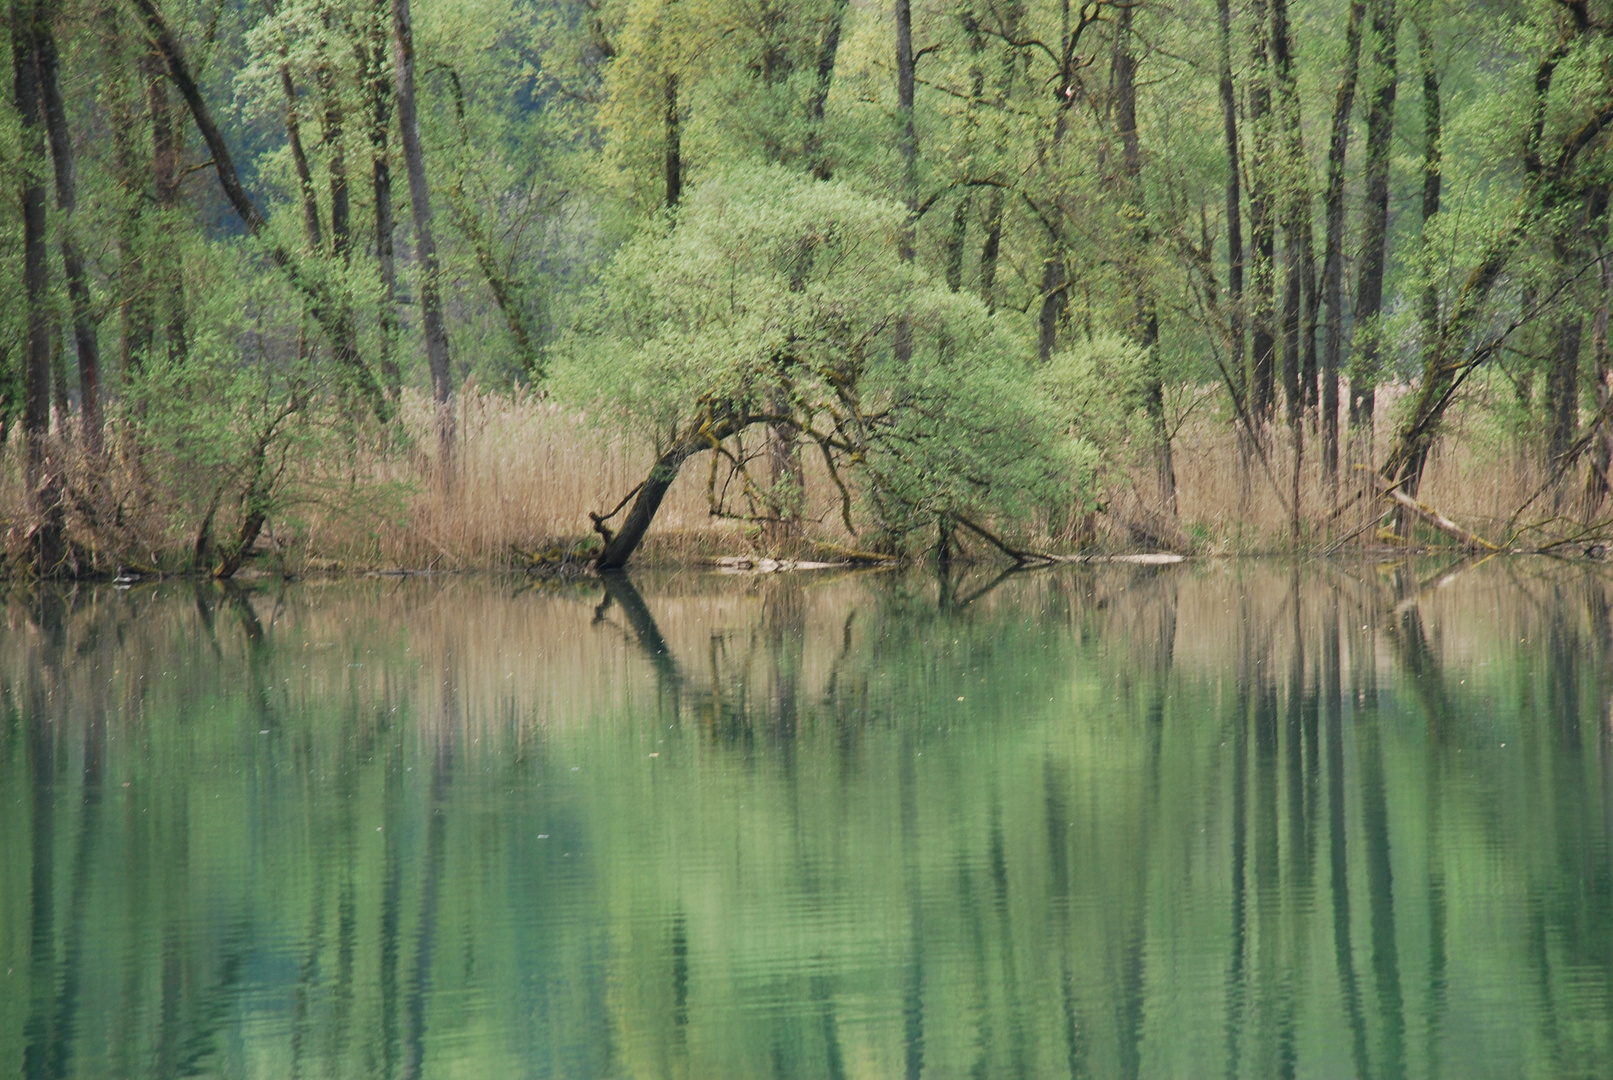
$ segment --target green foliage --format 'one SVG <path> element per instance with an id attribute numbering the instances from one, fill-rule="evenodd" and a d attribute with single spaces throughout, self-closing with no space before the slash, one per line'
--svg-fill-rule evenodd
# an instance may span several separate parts
<path id="1" fill-rule="evenodd" d="M 1026 353 L 973 296 L 948 291 L 898 256 L 902 208 L 858 193 L 846 184 L 815 182 L 777 167 L 733 169 L 698 186 L 676 213 L 658 217 L 612 261 L 587 312 L 554 356 L 556 386 L 581 402 L 598 402 L 632 428 L 655 432 L 663 449 L 705 431 L 742 436 L 754 422 L 786 423 L 820 448 L 836 469 L 851 467 L 878 525 L 899 538 L 939 515 L 1023 510 L 1056 491 L 1061 470 L 1053 429 L 1037 399 Z M 906 323 L 910 346 L 905 357 L 895 348 L 899 325 Z M 728 457 L 737 471 L 748 464 L 741 451 Z"/>
<path id="2" fill-rule="evenodd" d="M 197 329 L 183 355 L 153 355 L 131 375 L 115 416 L 115 424 L 128 432 L 148 487 L 141 497 L 157 507 L 170 535 L 184 538 L 199 559 L 214 545 L 226 545 L 240 537 L 242 523 L 255 513 L 280 524 L 282 537 L 296 536 L 301 511 L 316 505 L 328 512 L 395 516 L 401 491 L 388 484 L 355 489 L 342 472 L 351 452 L 353 430 L 337 411 L 332 369 L 310 346 L 311 321 L 283 315 L 300 310 L 299 297 L 282 279 L 249 274 L 250 245 L 239 241 L 189 252 L 195 292 L 204 299 L 195 312 Z"/>
<path id="3" fill-rule="evenodd" d="M 1072 441 L 1081 481 L 1080 492 L 1088 510 L 1093 507 L 1098 491 L 1128 484 L 1125 468 L 1133 463 L 1137 446 L 1151 446 L 1152 430 L 1145 408 L 1145 398 L 1154 375 L 1150 353 L 1126 337 L 1111 334 L 1076 342 L 1057 353 L 1037 375 L 1039 387 Z"/>
<path id="4" fill-rule="evenodd" d="M 1227 285 L 1225 193 L 1229 164 L 1219 98 L 1220 28 L 1213 6 L 1021 3 L 914 5 L 916 159 L 910 174 L 900 148 L 893 8 L 824 0 L 441 0 L 415 4 L 416 88 L 452 360 L 451 382 L 560 393 L 667 447 L 710 426 L 739 501 L 718 511 L 763 518 L 799 503 L 798 482 L 751 476 L 762 418 L 790 424 L 843 474 L 864 522 L 903 537 L 939 516 L 981 514 L 1027 530 L 1075 505 L 1089 511 L 1148 471 L 1196 404 L 1223 390 L 1218 361 L 1246 375 L 1250 356 L 1227 356 L 1234 318 L 1265 310 L 1249 251 L 1240 312 Z M 128 10 L 71 0 L 51 10 L 79 187 L 75 214 L 50 213 L 48 318 L 64 370 L 73 370 L 60 240 L 80 238 L 110 411 L 137 442 L 172 448 L 227 426 L 209 401 L 186 426 L 160 393 L 258 396 L 257 340 L 300 356 L 309 413 L 351 418 L 360 383 L 426 387 L 412 219 L 393 98 L 391 4 L 374 0 L 283 0 L 271 6 L 159 2 L 268 230 L 243 249 L 186 104 L 153 64 L 149 36 Z M 1565 394 L 1592 405 L 1596 363 L 1591 328 L 1608 299 L 1591 261 L 1606 239 L 1605 191 L 1613 172 L 1603 128 L 1613 39 L 1547 0 L 1428 1 L 1402 11 L 1384 312 L 1374 323 L 1347 310 L 1361 242 L 1359 187 L 1374 42 L 1368 30 L 1346 164 L 1344 372 L 1359 383 L 1418 381 L 1433 337 L 1423 304 L 1449 320 L 1483 254 L 1504 247 L 1503 266 L 1450 339 L 1457 354 L 1520 322 L 1499 358 L 1523 391 L 1505 401 L 1523 433 L 1562 413 Z M 1309 198 L 1309 256 L 1319 264 L 1325 225 L 1321 195 L 1348 0 L 1289 7 L 1299 153 L 1268 151 L 1285 136 L 1278 110 L 1252 123 L 1252 94 L 1278 77 L 1256 59 L 1278 5 L 1230 4 L 1246 246 L 1252 239 L 1250 183 L 1278 192 L 1277 284 L 1302 246 L 1286 226 L 1289 198 Z M 0 113 L 0 418 L 20 410 L 26 328 L 15 108 Z M 1440 86 L 1441 210 L 1422 222 L 1424 75 Z M 397 295 L 388 295 L 377 176 L 390 171 Z M 273 327 L 243 332 L 234 294 L 275 295 Z M 1122 131 L 1121 55 L 1135 60 L 1136 132 Z M 1591 132 L 1561 183 L 1537 184 L 1580 130 Z M 297 442 L 292 458 L 352 453 L 352 428 L 341 443 Z M 1476 379 L 1454 398 L 1475 409 L 1504 408 Z M 341 371 L 337 326 L 348 326 L 357 353 Z M 1358 359 L 1369 330 L 1383 346 L 1372 371 Z M 1570 364 L 1560 347 L 1577 319 L 1583 344 Z M 668 212 L 670 162 L 682 177 L 681 206 Z M 897 362 L 897 325 L 910 328 L 912 354 Z M 212 283 L 209 259 L 231 266 L 228 288 Z M 150 451 L 184 473 L 190 458 Z"/>

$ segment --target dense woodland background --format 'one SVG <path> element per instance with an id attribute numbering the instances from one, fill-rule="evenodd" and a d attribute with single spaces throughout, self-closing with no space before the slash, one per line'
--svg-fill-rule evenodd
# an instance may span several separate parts
<path id="1" fill-rule="evenodd" d="M 196 566 L 227 577 L 251 559 L 462 565 L 581 552 L 605 569 L 624 564 L 659 513 L 657 534 L 702 529 L 710 548 L 954 556 L 1127 544 L 1200 550 L 1440 540 L 1528 547 L 1594 543 L 1608 533 L 1613 383 L 1608 356 L 1608 192 L 1613 179 L 1613 7 L 1605 2 L 1013 0 L 428 0 L 15 0 L 4 10 L 14 89 L 0 126 L 0 422 L 5 430 L 2 503 L 13 567 L 62 574 Z"/>

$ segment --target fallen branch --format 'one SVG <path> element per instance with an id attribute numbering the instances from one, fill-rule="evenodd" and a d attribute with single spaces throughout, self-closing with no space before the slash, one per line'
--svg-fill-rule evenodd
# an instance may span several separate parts
<path id="1" fill-rule="evenodd" d="M 954 515 L 954 520 L 985 540 L 1020 565 L 1028 563 L 1051 563 L 1062 561 L 1056 557 L 1043 553 L 1019 550 L 1012 547 L 999 537 L 969 520 L 960 516 Z"/>
<path id="2" fill-rule="evenodd" d="M 869 552 L 820 540 L 815 542 L 816 546 L 833 555 L 839 560 L 847 563 L 873 565 L 889 565 L 903 561 L 899 556 Z"/>
<path id="3" fill-rule="evenodd" d="M 1501 548 L 1476 534 L 1463 529 L 1438 511 L 1419 502 L 1397 488 L 1392 488 L 1387 492 L 1388 496 L 1403 507 L 1420 517 L 1438 530 L 1462 542 L 1468 549 L 1478 551 L 1500 552 Z"/>

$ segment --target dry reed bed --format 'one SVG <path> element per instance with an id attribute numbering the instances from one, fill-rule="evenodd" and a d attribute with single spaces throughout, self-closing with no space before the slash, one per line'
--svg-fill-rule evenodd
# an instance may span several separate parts
<path id="1" fill-rule="evenodd" d="M 607 512 L 642 479 L 654 457 L 653 441 L 643 432 L 622 432 L 594 422 L 583 412 L 533 395 L 482 391 L 472 385 L 457 398 L 458 455 L 452 483 L 444 486 L 429 451 L 432 408 L 423 394 L 408 394 L 401 416 L 408 452 L 361 452 L 339 470 L 354 490 L 393 493 L 393 499 L 359 499 L 360 512 L 314 498 L 294 506 L 274 524 L 273 543 L 287 564 L 328 559 L 345 568 L 467 568 L 518 565 L 517 553 L 591 535 L 590 511 Z M 1307 423 L 1299 478 L 1301 534 L 1296 545 L 1288 506 L 1293 458 L 1289 432 L 1279 424 L 1268 437 L 1264 464 L 1242 449 L 1212 390 L 1203 390 L 1207 402 L 1175 434 L 1178 513 L 1174 526 L 1164 514 L 1147 449 L 1135 447 L 1085 538 L 1111 550 L 1153 545 L 1132 523 L 1165 523 L 1151 533 L 1202 553 L 1315 550 L 1354 533 L 1362 543 L 1376 543 L 1377 504 L 1353 499 L 1364 475 L 1344 456 L 1336 489 L 1324 477 L 1314 423 Z M 1471 408 L 1458 414 L 1431 459 L 1419 498 L 1473 529 L 1500 539 L 1506 522 L 1543 480 L 1538 454 L 1498 436 L 1487 415 Z M 672 564 L 763 548 L 757 529 L 710 513 L 707 492 L 709 457 L 703 454 L 687 463 L 663 504 L 638 562 Z M 151 507 L 127 525 L 126 556 L 175 563 L 190 548 L 196 525 L 145 494 L 127 459 L 117 456 L 99 479 L 127 507 Z M 839 495 L 815 454 L 803 454 L 807 484 L 808 536 L 836 543 L 851 542 L 839 521 Z M 0 474 L 0 512 L 17 533 L 27 519 L 19 440 L 14 437 Z M 1082 535 L 1067 524 L 1032 529 L 1039 544 L 1066 546 Z M 1383 419 L 1370 454 L 1357 450 L 1356 460 L 1376 461 L 1385 453 L 1394 425 Z M 1386 387 L 1379 391 L 1379 417 L 1390 417 L 1407 388 Z M 1551 516 L 1549 497 L 1524 514 L 1525 521 Z M 1577 493 L 1580 472 L 1573 473 L 1565 489 Z M 1563 513 L 1579 508 L 1571 497 Z"/>

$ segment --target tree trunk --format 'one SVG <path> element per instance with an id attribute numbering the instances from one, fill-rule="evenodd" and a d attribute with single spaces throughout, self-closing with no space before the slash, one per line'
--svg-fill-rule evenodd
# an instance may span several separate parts
<path id="1" fill-rule="evenodd" d="M 664 206 L 669 209 L 677 207 L 681 196 L 682 178 L 680 119 L 678 100 L 678 77 L 676 73 L 668 73 L 664 79 L 665 131 L 665 183 Z"/>
<path id="2" fill-rule="evenodd" d="M 1049 255 L 1044 259 L 1038 327 L 1038 360 L 1044 364 L 1049 361 L 1056 345 L 1058 325 L 1065 306 L 1067 285 L 1063 260 L 1057 254 L 1061 247 L 1057 233 L 1052 233 L 1048 239 Z"/>
<path id="3" fill-rule="evenodd" d="M 972 198 L 967 193 L 957 199 L 946 247 L 945 280 L 949 290 L 955 293 L 961 290 L 964 270 L 964 257 L 967 240 L 968 222 L 972 205 Z"/>
<path id="4" fill-rule="evenodd" d="M 97 456 L 102 450 L 99 343 L 88 278 L 75 234 L 73 219 L 77 195 L 75 157 L 59 80 L 59 63 L 53 33 L 48 21 L 42 20 L 38 34 L 39 68 L 45 115 L 55 173 L 57 209 L 61 217 L 60 245 L 70 302 L 79 376 L 82 435 L 86 449 Z"/>
<path id="5" fill-rule="evenodd" d="M 832 167 L 828 154 L 824 152 L 822 134 L 827 98 L 831 88 L 848 0 L 833 0 L 830 17 L 820 44 L 816 67 L 816 79 L 807 112 L 809 126 L 804 155 L 807 166 L 814 177 L 821 180 L 829 180 L 832 174 Z"/>
<path id="6" fill-rule="evenodd" d="M 777 554 L 791 545 L 799 533 L 804 491 L 804 473 L 797 434 L 794 428 L 785 423 L 769 423 L 767 430 L 768 468 L 771 507 L 775 520 L 765 523 L 764 534 L 771 550 Z M 793 407 L 786 390 L 770 395 L 767 405 L 770 412 L 780 414 L 789 412 Z"/>
<path id="7" fill-rule="evenodd" d="M 284 124 L 299 184 L 306 242 L 311 253 L 319 253 L 323 244 L 319 208 L 310 166 L 301 137 L 298 95 L 288 65 L 283 63 L 279 72 L 285 103 Z"/>
<path id="8" fill-rule="evenodd" d="M 1547 452 L 1547 468 L 1552 469 L 1576 437 L 1578 418 L 1579 361 L 1583 334 L 1583 319 L 1577 312 L 1560 317 L 1556 326 L 1554 355 L 1547 382 L 1548 431 Z"/>
<path id="9" fill-rule="evenodd" d="M 1292 63 L 1293 47 L 1286 0 L 1272 0 L 1272 56 L 1282 140 L 1280 196 L 1283 207 L 1283 228 L 1285 240 L 1285 268 L 1282 309 L 1282 346 L 1284 391 L 1292 459 L 1291 464 L 1289 500 L 1291 535 L 1297 547 L 1301 531 L 1301 482 L 1304 418 L 1307 405 L 1307 386 L 1315 385 L 1307 374 L 1314 376 L 1314 270 L 1312 254 L 1312 208 L 1299 97 Z"/>
<path id="10" fill-rule="evenodd" d="M 1235 390 L 1241 395 L 1246 390 L 1244 349 L 1245 343 L 1245 325 L 1243 303 L 1244 265 L 1241 206 L 1240 154 L 1237 124 L 1237 103 L 1231 63 L 1231 17 L 1229 0 L 1218 0 L 1218 17 L 1220 32 L 1220 65 L 1219 90 L 1228 167 L 1225 201 L 1226 208 L 1228 255 L 1229 367 L 1235 383 Z"/>
<path id="11" fill-rule="evenodd" d="M 963 142 L 963 153 L 970 159 L 975 155 L 978 137 L 978 103 L 984 98 L 985 80 L 979 57 L 986 43 L 980 27 L 972 12 L 964 8 L 959 14 L 970 55 L 970 100 L 965 111 Z M 962 289 L 969 220 L 973 206 L 972 189 L 967 188 L 957 199 L 945 250 L 945 279 L 949 290 L 955 293 Z"/>
<path id="12" fill-rule="evenodd" d="M 382 288 L 379 304 L 379 366 L 385 394 L 395 405 L 401 394 L 401 375 L 395 353 L 398 328 L 397 305 L 397 284 L 394 239 L 395 226 L 389 148 L 393 84 L 387 73 L 389 0 L 372 0 L 368 39 L 360 39 L 355 46 L 368 90 L 372 193 L 375 210 L 375 247 Z"/>
<path id="13" fill-rule="evenodd" d="M 166 63 L 169 74 L 187 102 L 195 122 L 212 156 L 212 164 L 224 193 L 252 236 L 261 235 L 266 223 L 241 184 L 229 149 L 191 73 L 180 48 L 152 0 L 130 0 L 143 18 L 150 35 Z M 159 122 L 160 117 L 154 113 L 154 122 Z M 159 168 L 159 183 L 163 171 Z"/>
<path id="14" fill-rule="evenodd" d="M 1275 263 L 1274 170 L 1270 72 L 1269 11 L 1266 0 L 1252 0 L 1250 67 L 1247 114 L 1252 148 L 1248 163 L 1252 274 L 1252 297 L 1249 310 L 1252 342 L 1249 400 L 1252 417 L 1262 426 L 1271 420 L 1276 403 L 1277 332 Z"/>
<path id="15" fill-rule="evenodd" d="M 1285 250 L 1282 310 L 1282 360 L 1287 422 L 1292 429 L 1301 423 L 1305 406 L 1302 314 L 1306 289 L 1304 279 L 1311 206 L 1298 93 L 1292 65 L 1292 43 L 1286 0 L 1272 0 L 1272 62 L 1277 91 L 1281 144 L 1280 193 Z"/>
<path id="16" fill-rule="evenodd" d="M 1329 145 L 1325 202 L 1325 233 L 1322 278 L 1322 303 L 1324 311 L 1324 333 L 1320 403 L 1323 467 L 1335 495 L 1337 486 L 1339 389 L 1343 320 L 1343 256 L 1345 169 L 1351 117 L 1358 75 L 1363 0 L 1351 0 L 1346 29 L 1344 66 L 1334 100 Z"/>
<path id="17" fill-rule="evenodd" d="M 1133 337 L 1148 356 L 1149 372 L 1144 391 L 1144 406 L 1153 430 L 1156 473 L 1161 504 L 1167 514 L 1174 516 L 1177 508 L 1176 489 L 1170 437 L 1164 413 L 1163 381 L 1159 368 L 1158 331 L 1158 306 L 1145 267 L 1152 241 L 1141 184 L 1141 154 L 1137 120 L 1136 59 L 1132 50 L 1133 7 L 1128 4 L 1119 9 L 1115 29 L 1113 65 L 1116 102 L 1116 122 L 1122 145 L 1122 168 L 1125 184 L 1125 225 L 1133 234 L 1132 254 L 1129 260 L 1134 304 Z"/>
<path id="18" fill-rule="evenodd" d="M 102 9 L 105 45 L 102 96 L 107 103 L 118 208 L 116 231 L 118 266 L 116 289 L 120 299 L 118 305 L 121 373 L 126 380 L 135 374 L 149 349 L 152 335 L 152 319 L 149 291 L 145 284 L 141 244 L 141 224 L 145 203 L 144 179 L 139 160 L 139 113 L 133 102 L 139 97 L 139 69 L 130 54 L 129 39 L 119 5 L 109 0 Z"/>
<path id="19" fill-rule="evenodd" d="M 392 0 L 397 108 L 415 231 L 416 258 L 420 275 L 420 306 L 436 409 L 441 477 L 445 485 L 452 484 L 454 425 L 449 345 L 438 287 L 438 263 L 432 230 L 433 223 L 415 99 L 415 61 L 409 0 Z"/>
<path id="20" fill-rule="evenodd" d="M 680 441 L 659 457 L 637 493 L 620 530 L 607 536 L 603 550 L 594 562 L 595 569 L 602 572 L 622 570 L 642 540 L 667 492 L 677 476 L 684 462 L 702 450 L 710 448 L 711 443 L 703 437 L 692 437 Z M 596 529 L 602 528 L 602 523 L 596 523 Z"/>
<path id="21" fill-rule="evenodd" d="M 898 241 L 898 257 L 904 262 L 913 262 L 915 251 L 915 234 L 918 199 L 917 184 L 917 138 L 914 116 L 915 60 L 912 42 L 911 0 L 895 0 L 896 62 L 898 99 L 899 149 L 902 164 L 902 196 L 908 210 L 908 217 Z M 905 314 L 898 320 L 895 330 L 895 353 L 898 360 L 904 362 L 911 357 L 911 321 Z"/>
<path id="22" fill-rule="evenodd" d="M 350 196 L 344 146 L 345 112 L 336 72 L 322 51 L 316 73 L 316 82 L 320 89 L 322 106 L 320 146 L 324 153 L 327 168 L 330 210 L 331 252 L 346 265 L 351 251 Z M 326 30 L 330 30 L 330 12 L 325 15 Z"/>
<path id="23" fill-rule="evenodd" d="M 171 234 L 178 201 L 180 179 L 179 166 L 184 141 L 182 128 L 175 121 L 167 82 L 158 63 L 152 65 L 146 86 L 147 104 L 152 136 L 151 173 L 154 206 L 158 212 L 158 222 L 146 237 L 147 279 L 154 308 L 160 310 L 169 360 L 178 361 L 188 354 L 187 309 L 182 268 L 175 241 Z"/>
<path id="24" fill-rule="evenodd" d="M 324 150 L 328 174 L 330 213 L 331 253 L 345 273 L 351 262 L 351 204 L 344 146 L 345 112 L 335 72 L 322 50 L 315 74 L 322 101 L 320 146 Z M 380 422 L 387 423 L 392 417 L 392 401 L 361 356 L 357 325 L 348 287 L 343 280 L 332 300 L 335 311 L 331 328 L 333 353 L 341 376 L 369 407 Z M 326 14 L 326 27 L 330 30 L 330 15 Z"/>
<path id="25" fill-rule="evenodd" d="M 1592 323 L 1592 351 L 1595 374 L 1598 418 L 1596 443 L 1586 485 L 1586 518 L 1593 517 L 1610 490 L 1608 472 L 1613 466 L 1613 431 L 1604 415 L 1613 392 L 1613 367 L 1609 358 L 1609 326 L 1610 302 L 1613 298 L 1613 263 L 1604 247 L 1600 247 L 1598 260 L 1599 278 L 1599 300 Z M 1601 245 L 1606 243 L 1605 234 L 1600 240 Z"/>
<path id="26" fill-rule="evenodd" d="M 47 241 L 46 146 L 41 121 L 40 68 L 37 44 L 47 17 L 39 0 L 20 0 L 13 9 L 12 38 L 15 103 L 18 113 L 22 159 L 22 204 L 24 260 L 24 283 L 27 306 L 24 421 L 28 509 L 35 520 L 32 537 L 36 570 L 44 575 L 57 572 L 63 558 L 59 481 L 49 455 L 51 392 L 51 332 Z"/>
<path id="27" fill-rule="evenodd" d="M 999 261 L 1004 221 L 1005 198 L 1003 187 L 992 186 L 983 222 L 985 234 L 981 249 L 979 272 L 979 291 L 989 311 L 995 311 L 997 300 L 995 286 L 996 273 Z M 1004 51 L 1001 75 L 996 98 L 999 109 L 1006 109 L 1013 94 L 1016 68 L 1016 50 L 1009 48 Z M 1017 34 L 1023 9 L 1019 0 L 1007 4 L 1002 16 L 1002 27 L 1006 35 L 1012 37 Z M 1010 125 L 1004 120 L 999 130 L 997 147 L 999 158 L 1006 153 L 1010 136 Z"/>
<path id="28" fill-rule="evenodd" d="M 1373 70 L 1374 86 L 1369 104 L 1365 169 L 1366 189 L 1361 231 L 1362 248 L 1356 300 L 1356 337 L 1359 349 L 1352 365 L 1350 418 L 1353 441 L 1367 460 L 1371 457 L 1375 388 L 1381 364 L 1381 329 L 1382 297 L 1388 238 L 1389 176 L 1397 86 L 1396 41 L 1398 18 L 1394 0 L 1374 0 L 1372 26 L 1375 42 Z"/>
<path id="29" fill-rule="evenodd" d="M 1441 193 L 1441 109 L 1439 77 L 1434 62 L 1432 38 L 1424 21 L 1418 18 L 1416 26 L 1423 95 L 1424 143 L 1423 179 L 1421 210 L 1420 258 L 1424 282 L 1419 301 L 1419 317 L 1425 366 L 1436 348 L 1440 329 L 1436 258 L 1430 233 L 1432 220 L 1439 212 Z M 1426 454 L 1420 451 L 1418 459 L 1409 471 L 1400 491 L 1413 498 L 1417 495 Z M 1403 505 L 1395 528 L 1398 534 L 1406 535 L 1412 511 Z"/>
<path id="30" fill-rule="evenodd" d="M 985 234 L 980 257 L 979 282 L 980 293 L 989 310 L 995 311 L 995 278 L 1000 252 L 1003 223 L 1004 200 L 1001 188 L 992 187 L 985 218 Z"/>

